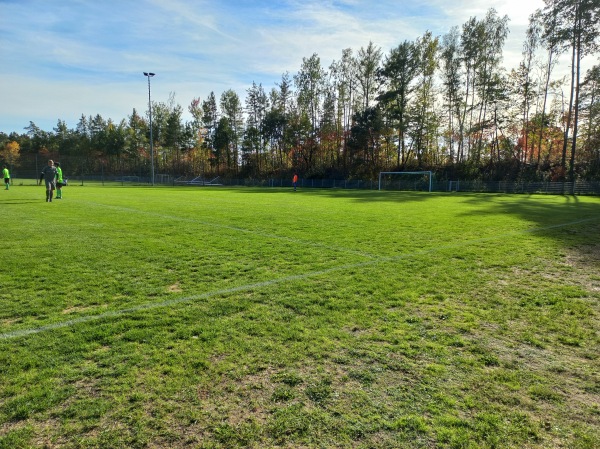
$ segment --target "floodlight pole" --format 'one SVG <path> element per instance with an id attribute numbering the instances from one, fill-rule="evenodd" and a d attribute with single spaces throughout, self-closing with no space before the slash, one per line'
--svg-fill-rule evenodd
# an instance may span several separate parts
<path id="1" fill-rule="evenodd" d="M 144 76 L 146 76 L 148 80 L 148 93 L 149 115 L 150 137 L 151 163 L 151 185 L 154 186 L 155 184 L 154 171 L 155 173 L 154 164 L 153 138 L 152 121 L 152 112 L 151 95 L 151 91 L 150 78 L 156 75 L 155 73 L 147 72 L 143 72 Z"/>

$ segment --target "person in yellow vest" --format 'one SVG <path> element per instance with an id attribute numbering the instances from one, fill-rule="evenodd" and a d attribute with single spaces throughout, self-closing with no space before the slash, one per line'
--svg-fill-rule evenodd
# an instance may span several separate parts
<path id="1" fill-rule="evenodd" d="M 2 171 L 5 184 L 5 190 L 9 190 L 10 182 L 10 176 L 9 171 L 6 165 L 3 166 L 3 171 Z"/>
<path id="2" fill-rule="evenodd" d="M 62 199 L 62 188 L 64 184 L 63 176 L 61 167 L 59 162 L 55 162 L 56 170 L 56 199 Z"/>

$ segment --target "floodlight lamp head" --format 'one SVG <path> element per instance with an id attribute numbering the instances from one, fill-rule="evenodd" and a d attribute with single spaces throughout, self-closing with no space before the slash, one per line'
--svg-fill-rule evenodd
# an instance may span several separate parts
<path id="1" fill-rule="evenodd" d="M 144 76 L 151 77 L 155 76 L 155 73 L 147 72 L 143 72 L 144 74 Z"/>

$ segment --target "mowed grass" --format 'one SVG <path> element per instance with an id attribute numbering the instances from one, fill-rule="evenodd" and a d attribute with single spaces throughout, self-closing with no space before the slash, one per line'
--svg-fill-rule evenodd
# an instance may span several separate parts
<path id="1" fill-rule="evenodd" d="M 0 448 L 600 448 L 600 198 L 318 190 L 90 186 L 66 186 L 63 199 L 45 204 L 43 187 L 15 186 L 0 195 L 2 254 L 0 269 Z"/>

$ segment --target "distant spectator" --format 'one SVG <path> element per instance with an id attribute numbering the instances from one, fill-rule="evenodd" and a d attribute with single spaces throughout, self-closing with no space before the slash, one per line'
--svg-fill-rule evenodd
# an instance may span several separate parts
<path id="1" fill-rule="evenodd" d="M 5 184 L 5 190 L 9 190 L 10 182 L 10 176 L 9 171 L 6 165 L 3 166 L 3 171 L 2 171 Z"/>
<path id="2" fill-rule="evenodd" d="M 55 164 L 57 172 L 56 179 L 56 193 L 57 191 L 56 199 L 62 199 L 62 188 L 65 184 L 63 178 L 62 170 L 59 162 L 56 162 Z"/>

